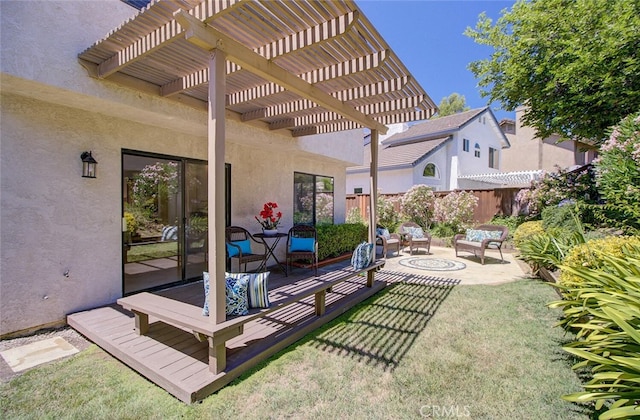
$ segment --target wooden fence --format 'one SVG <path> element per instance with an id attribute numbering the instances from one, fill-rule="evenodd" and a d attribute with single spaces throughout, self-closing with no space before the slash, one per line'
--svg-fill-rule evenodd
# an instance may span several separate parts
<path id="1" fill-rule="evenodd" d="M 517 215 L 520 211 L 519 206 L 514 199 L 521 188 L 500 188 L 502 189 L 480 190 L 467 191 L 474 194 L 478 199 L 478 205 L 475 210 L 474 215 L 474 221 L 478 223 L 485 223 L 491 220 L 495 216 L 499 215 L 506 216 Z M 351 194 L 346 196 L 346 210 L 348 215 L 353 208 L 358 208 L 364 220 L 368 220 L 369 204 L 370 199 L 368 194 Z M 400 200 L 404 194 L 398 193 L 396 194 L 379 194 L 394 203 L 395 210 L 400 214 Z M 442 197 L 447 195 L 452 191 L 438 191 L 433 193 L 438 197 Z"/>

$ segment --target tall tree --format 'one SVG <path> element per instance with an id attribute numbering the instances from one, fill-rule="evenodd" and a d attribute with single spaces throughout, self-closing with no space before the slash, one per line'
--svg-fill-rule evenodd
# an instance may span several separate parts
<path id="1" fill-rule="evenodd" d="M 495 24 L 483 12 L 474 30 L 468 27 L 464 33 L 477 43 L 492 46 L 494 50 L 490 58 L 473 62 L 468 66 L 478 79 L 482 95 L 493 101 L 499 101 L 504 109 L 512 111 L 519 105 L 527 105 L 523 118 L 525 124 L 534 127 L 541 139 L 555 133 L 569 138 L 580 137 L 601 142 L 605 139 L 607 128 L 615 124 L 625 116 L 640 109 L 640 0 L 519 0 L 510 11 L 504 10 Z"/>
<path id="2" fill-rule="evenodd" d="M 447 97 L 442 98 L 442 99 L 438 106 L 439 110 L 437 114 L 432 118 L 437 118 L 462 112 L 466 111 L 470 109 L 466 104 L 466 100 L 465 96 L 454 92 Z"/>

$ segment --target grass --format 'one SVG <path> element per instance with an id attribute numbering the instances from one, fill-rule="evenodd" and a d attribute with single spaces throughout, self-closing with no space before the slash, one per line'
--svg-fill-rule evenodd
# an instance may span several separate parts
<path id="1" fill-rule="evenodd" d="M 168 242 L 164 242 L 133 246 L 127 251 L 127 262 L 133 262 L 144 261 L 154 259 L 170 257 L 177 255 L 177 242 L 170 241 Z"/>
<path id="2" fill-rule="evenodd" d="M 546 303 L 558 297 L 550 287 L 538 281 L 523 280 L 497 286 L 461 286 L 447 288 L 416 284 L 400 284 L 375 296 L 251 371 L 199 404 L 186 406 L 94 346 L 69 359 L 34 369 L 11 381 L 0 385 L 0 418 L 190 418 L 378 418 L 465 417 L 480 419 L 534 418 L 539 419 L 587 419 L 592 413 L 588 408 L 560 400 L 561 395 L 580 390 L 580 380 L 570 368 L 572 361 L 559 347 L 570 338 L 554 326 L 559 312 L 546 308 Z"/>

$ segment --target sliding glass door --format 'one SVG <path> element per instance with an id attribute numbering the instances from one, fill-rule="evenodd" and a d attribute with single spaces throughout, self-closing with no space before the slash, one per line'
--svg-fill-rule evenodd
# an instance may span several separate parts
<path id="1" fill-rule="evenodd" d="M 123 175 L 122 179 L 123 241 L 123 293 L 128 294 L 142 290 L 154 289 L 200 277 L 206 268 L 207 254 L 207 163 L 203 162 L 130 151 L 124 151 L 122 159 Z"/>

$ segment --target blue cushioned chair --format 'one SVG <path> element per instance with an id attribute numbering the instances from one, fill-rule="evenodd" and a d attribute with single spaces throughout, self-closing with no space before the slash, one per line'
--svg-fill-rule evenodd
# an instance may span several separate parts
<path id="1" fill-rule="evenodd" d="M 286 260 L 287 276 L 291 269 L 291 262 L 294 260 L 311 260 L 315 271 L 315 276 L 317 276 L 318 256 L 318 249 L 317 232 L 315 227 L 306 225 L 298 225 L 291 228 L 288 233 L 286 251 Z"/>
<path id="2" fill-rule="evenodd" d="M 254 262 L 260 262 L 260 268 L 267 262 L 265 260 L 267 256 L 266 245 L 262 242 L 256 239 L 244 228 L 237 226 L 231 226 L 226 228 L 225 232 L 226 244 L 226 256 L 230 261 L 229 266 L 231 272 L 233 258 L 238 260 L 238 272 L 247 271 L 247 263 Z M 244 271 L 240 267 L 244 262 Z"/>

